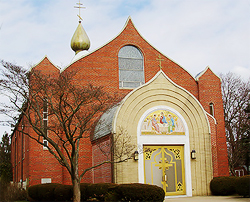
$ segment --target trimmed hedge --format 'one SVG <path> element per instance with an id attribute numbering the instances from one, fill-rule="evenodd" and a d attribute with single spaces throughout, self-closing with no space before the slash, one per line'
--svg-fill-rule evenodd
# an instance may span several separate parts
<path id="1" fill-rule="evenodd" d="M 89 184 L 86 188 L 86 195 L 87 199 L 95 198 L 96 199 L 100 201 L 105 201 L 106 195 L 108 192 L 112 192 L 117 185 L 118 187 L 118 185 L 110 183 L 98 183 L 94 184 Z"/>
<path id="2" fill-rule="evenodd" d="M 32 200 L 33 201 L 55 201 L 54 191 L 56 187 L 60 186 L 60 184 L 54 183 L 49 183 L 47 184 L 40 184 L 32 186 L 28 188 L 28 195 Z"/>
<path id="3" fill-rule="evenodd" d="M 210 188 L 213 195 L 220 195 L 224 196 L 228 195 L 232 195 L 236 193 L 235 187 L 236 183 L 236 177 L 230 176 L 222 176 L 220 177 L 215 177 L 211 180 L 210 184 Z"/>
<path id="4" fill-rule="evenodd" d="M 165 193 L 163 189 L 157 186 L 153 185 L 141 184 L 137 183 L 131 184 L 123 184 L 119 185 L 110 183 L 96 183 L 98 184 L 81 183 L 80 189 L 81 191 L 81 201 L 151 201 L 162 202 L 165 197 Z M 73 189 L 72 185 L 64 185 L 51 183 L 49 184 L 41 184 L 32 186 L 28 188 L 28 194 L 31 201 L 72 201 L 73 195 Z"/>
<path id="5" fill-rule="evenodd" d="M 81 197 L 81 201 L 86 201 L 88 199 L 87 192 L 87 187 L 91 184 L 89 183 L 81 183 L 80 186 Z M 72 195 L 73 197 L 73 192 Z"/>
<path id="6" fill-rule="evenodd" d="M 237 194 L 244 197 L 249 196 L 250 190 L 250 175 L 246 175 L 246 176 L 239 177 L 231 176 L 215 177 L 211 180 L 210 185 L 210 189 L 213 195 L 221 195 L 223 196 Z"/>
<path id="7" fill-rule="evenodd" d="M 250 175 L 246 175 L 241 177 L 240 176 L 237 180 L 236 187 L 236 193 L 242 196 L 246 197 L 250 197 Z"/>
<path id="8" fill-rule="evenodd" d="M 163 189 L 155 185 L 152 185 L 135 183 L 133 184 L 122 184 L 115 187 L 115 194 L 116 192 L 119 196 L 120 200 L 125 201 L 151 201 L 160 202 L 164 201 L 165 195 L 165 193 Z"/>
<path id="9" fill-rule="evenodd" d="M 72 200 L 73 194 L 73 187 L 70 185 L 61 185 L 61 184 L 57 186 L 54 190 L 54 200 L 57 201 L 72 201 L 73 199 Z"/>

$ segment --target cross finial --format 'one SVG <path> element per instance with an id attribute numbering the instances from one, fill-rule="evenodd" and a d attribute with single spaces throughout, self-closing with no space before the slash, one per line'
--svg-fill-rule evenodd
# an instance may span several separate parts
<path id="1" fill-rule="evenodd" d="M 162 59 L 160 53 L 158 57 L 156 60 L 160 61 L 159 62 L 160 71 L 162 69 L 161 62 L 162 61 L 165 59 Z"/>
<path id="2" fill-rule="evenodd" d="M 76 15 L 79 17 L 79 21 L 80 23 L 82 19 L 83 20 L 80 13 L 80 9 L 85 8 L 87 7 L 83 7 L 80 5 L 84 5 L 80 2 L 80 0 L 79 1 L 79 3 L 75 3 L 78 5 L 73 7 L 75 8 L 79 8 L 79 15 Z"/>

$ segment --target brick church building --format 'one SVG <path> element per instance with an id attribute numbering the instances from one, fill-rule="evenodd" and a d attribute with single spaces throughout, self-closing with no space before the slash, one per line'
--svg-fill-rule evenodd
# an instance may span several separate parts
<path id="1" fill-rule="evenodd" d="M 70 64 L 65 68 L 61 70 L 50 61 L 47 56 L 31 68 L 56 74 L 73 70 L 77 72 L 76 78 L 82 86 L 90 83 L 96 86 L 104 86 L 108 92 L 117 93 L 123 97 L 122 103 L 101 116 L 102 121 L 95 127 L 101 129 L 95 131 L 91 139 L 86 139 L 81 142 L 80 157 L 84 155 L 84 161 L 79 158 L 80 170 L 96 164 L 102 160 L 102 156 L 97 144 L 103 144 L 110 139 L 111 133 L 117 133 L 120 127 L 124 128 L 131 137 L 131 142 L 137 146 L 134 152 L 134 158 L 119 164 L 105 164 L 86 173 L 81 182 L 97 183 L 102 182 L 127 183 L 140 183 L 155 184 L 163 188 L 168 196 L 177 196 L 208 195 L 210 192 L 209 183 L 214 176 L 227 176 L 229 172 L 228 167 L 223 108 L 220 78 L 208 67 L 194 77 L 178 64 L 160 52 L 142 37 L 129 17 L 122 31 L 115 37 L 104 45 L 92 52 L 88 52 L 90 42 L 80 22 L 70 44 L 76 53 Z M 21 118 L 13 131 L 11 141 L 12 151 L 13 181 L 28 186 L 43 183 L 53 183 L 72 184 L 69 174 L 45 148 L 23 134 L 21 127 L 27 132 L 34 133 L 28 126 L 24 126 Z M 145 152 L 140 152 L 143 148 Z"/>

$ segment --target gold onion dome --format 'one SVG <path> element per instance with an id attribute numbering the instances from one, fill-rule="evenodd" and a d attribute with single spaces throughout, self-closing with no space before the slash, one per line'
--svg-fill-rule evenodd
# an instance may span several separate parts
<path id="1" fill-rule="evenodd" d="M 81 21 L 79 21 L 79 24 L 71 40 L 71 47 L 73 51 L 75 51 L 76 54 L 80 52 L 80 51 L 87 50 L 90 48 L 90 41 L 81 23 Z"/>

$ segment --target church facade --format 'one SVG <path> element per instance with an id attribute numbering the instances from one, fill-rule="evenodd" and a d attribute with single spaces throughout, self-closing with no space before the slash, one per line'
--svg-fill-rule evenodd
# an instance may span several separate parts
<path id="1" fill-rule="evenodd" d="M 105 164 L 86 173 L 82 182 L 98 183 L 103 182 L 126 183 L 141 183 L 154 184 L 163 188 L 168 196 L 181 196 L 206 195 L 210 193 L 209 183 L 213 177 L 229 175 L 224 122 L 224 117 L 220 78 L 208 67 L 194 78 L 182 67 L 160 52 L 140 35 L 129 17 L 121 32 L 113 39 L 101 47 L 92 52 L 88 52 L 89 42 L 82 47 L 76 44 L 77 36 L 73 36 L 71 43 L 76 54 L 70 65 L 60 71 L 46 56 L 32 68 L 57 74 L 66 71 L 77 71 L 76 78 L 82 86 L 90 83 L 96 86 L 104 86 L 107 91 L 113 93 L 117 93 L 124 98 L 121 103 L 104 114 L 101 118 L 103 122 L 96 126 L 98 128 L 90 139 L 81 142 L 81 154 L 85 159 L 79 159 L 80 170 L 101 162 L 104 158 L 98 149 L 100 145 L 111 141 L 111 134 L 118 134 L 122 127 L 131 137 L 131 144 L 136 145 L 133 158 L 125 162 L 117 164 Z M 70 184 L 70 178 L 65 168 L 61 166 L 51 154 L 40 145 L 23 135 L 21 130 L 14 130 L 12 136 L 12 161 L 14 177 L 14 182 L 19 182 L 27 186 L 46 182 Z M 86 34 L 80 23 L 76 35 L 80 32 L 86 39 Z M 22 127 L 21 119 L 16 127 Z M 24 130 L 30 130 L 28 126 Z"/>

